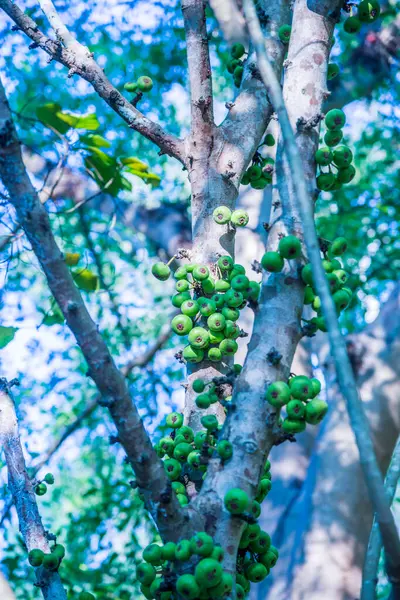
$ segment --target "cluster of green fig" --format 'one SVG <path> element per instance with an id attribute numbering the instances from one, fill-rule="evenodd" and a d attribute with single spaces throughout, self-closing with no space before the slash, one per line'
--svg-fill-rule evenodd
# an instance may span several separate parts
<path id="1" fill-rule="evenodd" d="M 136 576 L 141 585 L 141 591 L 147 599 L 175 600 L 178 596 L 185 600 L 217 600 L 229 596 L 233 586 L 233 578 L 231 574 L 224 571 L 221 565 L 225 554 L 221 546 L 215 544 L 211 536 L 204 532 L 198 532 L 190 539 L 181 539 L 178 543 L 168 542 L 162 546 L 152 543 L 143 550 L 143 562 L 137 568 Z M 258 526 L 257 519 L 261 513 L 260 504 L 271 488 L 270 464 L 268 460 L 257 491 L 256 499 L 251 502 L 246 492 L 239 488 L 233 488 L 226 493 L 224 499 L 224 508 L 235 518 L 242 519 L 247 523 L 240 539 L 236 568 L 236 594 L 238 599 L 244 599 L 250 590 L 251 581 L 257 583 L 263 580 L 275 565 L 278 558 L 278 551 L 271 543 L 270 536 Z"/>
<path id="2" fill-rule="evenodd" d="M 284 259 L 291 260 L 302 258 L 302 249 L 300 240 L 295 235 L 289 235 L 280 238 L 277 251 L 268 251 L 261 257 L 261 265 L 266 271 L 274 273 L 282 271 L 284 264 Z"/>
<path id="3" fill-rule="evenodd" d="M 45 495 L 48 489 L 46 484 L 50 485 L 54 484 L 54 477 L 51 473 L 47 473 L 44 477 L 42 481 L 38 481 L 35 486 L 34 489 L 36 495 L 41 496 Z"/>
<path id="4" fill-rule="evenodd" d="M 339 314 L 347 308 L 353 297 L 353 291 L 347 284 L 349 277 L 349 273 L 345 271 L 339 257 L 344 254 L 347 248 L 347 240 L 343 237 L 337 237 L 329 246 L 327 250 L 323 251 L 324 258 L 322 262 L 336 309 Z M 307 264 L 302 268 L 301 277 L 306 285 L 304 299 L 304 303 L 311 306 L 316 312 L 317 316 L 306 321 L 308 333 L 312 334 L 319 330 L 326 332 L 327 330 L 324 318 L 322 315 L 322 308 L 320 299 L 317 294 L 313 280 L 311 264 Z"/>
<path id="5" fill-rule="evenodd" d="M 143 92 L 149 92 L 153 87 L 153 83 L 152 79 L 148 76 L 140 76 L 136 82 L 129 82 L 125 83 L 124 88 L 126 91 L 134 93 Z"/>
<path id="6" fill-rule="evenodd" d="M 354 34 L 359 32 L 363 23 L 369 24 L 377 20 L 380 14 L 380 4 L 375 0 L 362 0 L 358 5 L 356 11 L 356 15 L 353 15 L 353 7 L 351 7 L 351 14 L 345 21 L 343 27 L 344 27 L 344 31 L 350 34 Z"/>
<path id="7" fill-rule="evenodd" d="M 326 402 L 317 398 L 321 388 L 320 382 L 315 378 L 309 378 L 305 376 L 291 376 L 287 383 L 283 381 L 277 381 L 273 383 L 267 388 L 266 397 L 267 401 L 275 408 L 280 409 L 285 408 L 286 414 L 285 418 L 280 420 L 281 427 L 287 434 L 296 434 L 304 431 L 307 423 L 314 425 L 319 424 L 329 409 Z"/>
<path id="8" fill-rule="evenodd" d="M 353 156 L 351 149 L 345 145 L 339 145 L 343 137 L 343 133 L 342 129 L 345 125 L 346 119 L 344 112 L 339 109 L 331 109 L 326 115 L 324 120 L 327 130 L 324 136 L 325 145 L 320 147 L 315 154 L 315 159 L 320 171 L 316 179 L 318 189 L 324 191 L 333 191 L 341 188 L 343 184 L 347 184 L 354 178 L 356 171 L 352 164 Z"/>
<path id="9" fill-rule="evenodd" d="M 230 256 L 221 256 L 213 266 L 212 271 L 205 265 L 191 263 L 179 267 L 174 273 L 176 293 L 172 298 L 173 306 L 180 309 L 181 313 L 173 318 L 171 325 L 172 330 L 180 336 L 188 336 L 188 344 L 183 348 L 182 359 L 189 363 L 198 363 L 204 360 L 220 362 L 234 356 L 238 348 L 237 338 L 243 334 L 236 322 L 240 316 L 240 312 L 249 302 L 256 303 L 260 292 L 260 284 L 254 281 L 250 281 L 243 266 L 239 264 L 235 264 Z M 214 220 L 221 224 L 229 223 L 237 227 L 242 227 L 249 221 L 246 211 L 239 210 L 232 212 L 226 207 L 220 207 L 214 211 Z M 152 266 L 152 273 L 158 279 L 164 281 L 169 278 L 171 271 L 168 264 L 157 262 Z"/>
<path id="10" fill-rule="evenodd" d="M 157 453 L 163 460 L 164 467 L 167 477 L 171 480 L 172 489 L 175 493 L 180 504 L 184 507 L 189 502 L 184 481 L 184 475 L 190 480 L 196 480 L 192 473 L 196 471 L 205 474 L 209 459 L 215 450 L 223 461 L 229 460 L 232 456 L 232 445 L 226 440 L 218 441 L 218 434 L 220 426 L 215 415 L 206 415 L 201 418 L 201 425 L 205 428 L 195 433 L 192 428 L 183 424 L 183 414 L 176 412 L 171 412 L 166 419 L 166 425 L 172 429 L 171 433 L 161 438 L 155 447 Z M 210 390 L 208 395 L 202 393 L 203 399 L 200 407 L 204 408 L 220 398 Z M 202 387 L 194 385 L 198 390 Z"/>
<path id="11" fill-rule="evenodd" d="M 33 549 L 29 552 L 28 557 L 29 562 L 32 566 L 37 568 L 42 566 L 44 568 L 50 571 L 57 571 L 65 554 L 65 547 L 60 544 L 54 544 L 51 548 L 51 553 L 45 553 L 40 549 Z"/>
<path id="12" fill-rule="evenodd" d="M 265 146 L 270 147 L 275 144 L 275 140 L 272 134 L 268 133 L 261 143 L 258 150 L 253 156 L 251 164 L 244 173 L 241 180 L 242 185 L 249 185 L 254 189 L 264 189 L 267 185 L 272 183 L 275 162 L 273 158 L 269 157 L 263 157 L 259 149 Z"/>
<path id="13" fill-rule="evenodd" d="M 243 75 L 244 68 L 242 59 L 245 54 L 245 47 L 241 43 L 237 43 L 232 46 L 231 51 L 231 58 L 227 64 L 227 69 L 229 73 L 233 75 L 234 83 L 237 88 L 239 88 L 241 84 Z"/>

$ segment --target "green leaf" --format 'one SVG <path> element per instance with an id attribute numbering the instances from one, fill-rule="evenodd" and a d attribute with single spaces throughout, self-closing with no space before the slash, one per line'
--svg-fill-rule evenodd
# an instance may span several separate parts
<path id="1" fill-rule="evenodd" d="M 62 134 L 66 133 L 70 127 L 66 122 L 59 117 L 59 115 L 61 112 L 61 106 L 57 103 L 48 103 L 41 106 L 36 107 L 36 114 L 38 119 L 45 125 L 58 132 Z"/>
<path id="2" fill-rule="evenodd" d="M 0 349 L 4 348 L 8 343 L 12 341 L 15 335 L 15 334 L 18 329 L 13 327 L 10 327 L 0 326 Z"/>
<path id="3" fill-rule="evenodd" d="M 86 115 L 82 115 L 70 113 L 58 112 L 57 116 L 71 127 L 76 129 L 97 130 L 100 124 L 95 113 L 91 113 Z"/>
<path id="4" fill-rule="evenodd" d="M 81 143 L 85 144 L 85 145 L 99 148 L 103 147 L 105 148 L 109 148 L 111 147 L 111 143 L 102 136 L 98 134 L 90 134 L 86 135 L 81 135 L 80 138 Z"/>

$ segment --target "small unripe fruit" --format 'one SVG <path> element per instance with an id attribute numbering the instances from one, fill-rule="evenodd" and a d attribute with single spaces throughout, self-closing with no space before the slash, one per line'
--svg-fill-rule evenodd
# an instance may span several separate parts
<path id="1" fill-rule="evenodd" d="M 343 137 L 343 133 L 341 129 L 334 131 L 328 130 L 326 133 L 324 137 L 324 141 L 327 146 L 331 147 L 335 146 L 339 144 Z"/>
<path id="2" fill-rule="evenodd" d="M 191 549 L 190 541 L 185 539 L 186 540 L 182 540 L 177 544 L 175 552 L 175 556 L 176 560 L 184 562 L 185 561 L 189 560 L 192 554 Z"/>
<path id="3" fill-rule="evenodd" d="M 345 20 L 343 27 L 345 32 L 352 34 L 357 33 L 358 33 L 361 28 L 361 24 L 360 20 L 356 17 L 355 16 L 351 16 Z"/>
<path id="4" fill-rule="evenodd" d="M 238 209 L 233 212 L 230 219 L 232 224 L 237 227 L 243 227 L 247 225 L 249 220 L 249 216 L 248 216 L 247 212 L 241 209 Z"/>
<path id="5" fill-rule="evenodd" d="M 161 281 L 165 281 L 170 277 L 171 271 L 169 267 L 169 266 L 162 262 L 158 262 L 154 264 L 153 265 L 151 271 L 154 277 L 155 277 Z"/>
<path id="6" fill-rule="evenodd" d="M 210 273 L 208 267 L 207 267 L 203 265 L 197 265 L 193 270 L 192 275 L 194 279 L 198 281 L 202 281 L 208 278 Z"/>
<path id="7" fill-rule="evenodd" d="M 191 299 L 190 292 L 186 291 L 182 292 L 180 292 L 174 295 L 171 300 L 173 306 L 177 308 L 181 307 L 183 303 Z"/>
<path id="8" fill-rule="evenodd" d="M 214 313 L 207 319 L 207 323 L 208 327 L 211 331 L 223 331 L 225 327 L 226 323 L 226 320 L 224 316 L 220 313 Z"/>
<path id="9" fill-rule="evenodd" d="M 254 164 L 247 171 L 251 182 L 253 182 L 257 180 L 261 177 L 262 173 L 262 168 L 258 165 Z"/>
<path id="10" fill-rule="evenodd" d="M 53 571 L 57 570 L 58 566 L 59 566 L 60 560 L 56 555 L 50 554 L 44 554 L 42 564 L 42 566 L 46 569 Z"/>
<path id="11" fill-rule="evenodd" d="M 236 309 L 229 307 L 224 307 L 221 312 L 226 319 L 227 320 L 235 322 L 239 317 L 241 313 Z M 222 341 L 222 338 L 221 340 L 218 341 Z"/>
<path id="12" fill-rule="evenodd" d="M 328 129 L 334 131 L 343 128 L 346 122 L 346 117 L 344 112 L 340 109 L 332 109 L 326 114 L 325 119 L 325 123 Z"/>
<path id="13" fill-rule="evenodd" d="M 173 412 L 166 416 L 166 425 L 171 428 L 176 429 L 182 427 L 183 423 L 183 415 L 177 412 Z"/>
<path id="14" fill-rule="evenodd" d="M 328 404 L 322 400 L 316 398 L 307 403 L 305 416 L 306 422 L 315 425 L 321 422 L 328 410 Z"/>
<path id="15" fill-rule="evenodd" d="M 55 479 L 52 473 L 47 473 L 44 478 L 44 480 L 47 484 L 51 485 L 54 484 Z"/>
<path id="16" fill-rule="evenodd" d="M 226 493 L 224 499 L 224 504 L 226 509 L 232 514 L 240 514 L 246 511 L 250 503 L 249 497 L 245 491 L 238 488 L 233 488 Z"/>
<path id="17" fill-rule="evenodd" d="M 254 552 L 258 554 L 262 554 L 268 551 L 271 545 L 271 539 L 268 533 L 261 531 L 257 539 L 250 543 L 250 549 Z"/>
<path id="18" fill-rule="evenodd" d="M 194 327 L 190 332 L 188 336 L 188 340 L 190 345 L 195 348 L 206 348 L 209 343 L 209 334 L 207 330 L 201 327 Z"/>
<path id="19" fill-rule="evenodd" d="M 179 335 L 187 335 L 191 331 L 193 327 L 193 323 L 191 319 L 187 315 L 181 314 L 183 315 L 178 315 L 174 317 L 171 323 L 171 327 L 174 332 Z"/>
<path id="20" fill-rule="evenodd" d="M 43 560 L 44 556 L 44 552 L 42 550 L 38 549 L 34 549 L 29 552 L 28 556 L 28 560 L 31 566 L 36 567 L 38 567 L 42 565 Z"/>
<path id="21" fill-rule="evenodd" d="M 279 408 L 283 406 L 289 402 L 291 393 L 289 387 L 286 383 L 281 381 L 276 381 L 278 382 L 273 383 L 268 387 L 266 395 L 267 400 L 273 407 Z"/>
<path id="22" fill-rule="evenodd" d="M 175 560 L 175 556 L 176 544 L 172 542 L 168 542 L 161 548 L 162 558 L 165 561 L 173 561 Z"/>
<path id="23" fill-rule="evenodd" d="M 267 146 L 271 147 L 275 145 L 275 139 L 273 135 L 271 134 L 267 134 L 264 139 L 263 144 L 267 145 Z"/>
<path id="24" fill-rule="evenodd" d="M 352 152 L 349 147 L 345 146 L 346 145 L 341 145 L 336 148 L 333 152 L 333 161 L 336 166 L 340 168 L 348 167 L 351 163 L 353 156 Z"/>
<path id="25" fill-rule="evenodd" d="M 331 245 L 329 249 L 329 254 L 332 256 L 336 256 L 334 257 L 340 256 L 345 252 L 346 252 L 348 245 L 346 238 L 342 237 L 339 237 L 334 240 Z"/>
<path id="26" fill-rule="evenodd" d="M 204 352 L 202 349 L 193 347 L 189 345 L 183 349 L 183 351 L 182 356 L 184 360 L 188 361 L 187 362 L 195 364 L 201 362 L 204 358 Z"/>
<path id="27" fill-rule="evenodd" d="M 205 297 L 201 297 L 197 299 L 197 300 L 199 308 L 199 311 L 201 315 L 207 317 L 216 312 L 216 306 L 215 302 L 211 299 Z"/>
<path id="28" fill-rule="evenodd" d="M 236 308 L 240 306 L 243 302 L 244 298 L 242 293 L 236 290 L 231 289 L 227 291 L 224 295 L 224 300 L 228 307 L 232 308 Z"/>
<path id="29" fill-rule="evenodd" d="M 151 78 L 147 76 L 142 76 L 140 77 L 139 77 L 136 83 L 139 90 L 143 92 L 147 92 L 151 90 L 153 87 L 153 82 Z"/>
<path id="30" fill-rule="evenodd" d="M 184 279 L 178 280 L 175 286 L 175 289 L 180 293 L 188 291 L 190 287 L 190 283 L 186 280 Z"/>
<path id="31" fill-rule="evenodd" d="M 248 288 L 249 298 L 252 302 L 257 302 L 260 294 L 261 288 L 260 284 L 254 281 L 250 281 L 249 284 Z"/>
<path id="32" fill-rule="evenodd" d="M 245 53 L 245 49 L 242 43 L 236 43 L 232 46 L 231 51 L 231 53 L 232 57 L 236 59 L 240 59 L 243 55 Z"/>
<path id="33" fill-rule="evenodd" d="M 314 300 L 315 299 L 315 295 L 311 286 L 307 285 L 305 288 L 304 300 L 304 304 L 307 305 L 311 304 Z"/>
<path id="34" fill-rule="evenodd" d="M 174 449 L 173 457 L 179 461 L 181 462 L 185 462 L 187 457 L 190 453 L 192 450 L 192 446 L 188 443 L 184 442 L 176 445 Z"/>
<path id="35" fill-rule="evenodd" d="M 238 349 L 238 345 L 236 341 L 233 339 L 225 339 L 219 344 L 219 348 L 222 354 L 223 355 L 227 355 L 232 356 L 236 353 Z"/>
<path id="36" fill-rule="evenodd" d="M 282 25 L 278 30 L 278 35 L 281 42 L 285 44 L 288 44 L 290 39 L 291 31 L 291 27 L 288 25 Z"/>
<path id="37" fill-rule="evenodd" d="M 373 22 L 377 20 L 380 14 L 380 7 L 379 3 L 375 0 L 362 0 L 357 8 L 357 15 L 358 19 L 362 22 L 369 23 Z"/>
<path id="38" fill-rule="evenodd" d="M 229 290 L 231 286 L 229 282 L 225 280 L 221 279 L 220 279 L 216 281 L 215 286 L 215 291 L 217 292 L 221 292 L 221 293 L 225 292 Z"/>
<path id="39" fill-rule="evenodd" d="M 239 81 L 240 81 L 243 75 L 244 69 L 242 65 L 237 65 L 239 66 L 236 66 L 233 74 L 235 79 Z"/>
<path id="40" fill-rule="evenodd" d="M 282 258 L 291 259 L 295 259 L 301 257 L 301 242 L 296 236 L 290 235 L 280 239 L 278 249 Z"/>
<path id="41" fill-rule="evenodd" d="M 334 185 L 335 181 L 335 177 L 333 173 L 321 173 L 316 179 L 317 186 L 319 190 L 324 191 L 329 191 Z"/>
<path id="42" fill-rule="evenodd" d="M 328 64 L 327 79 L 330 80 L 331 80 L 335 78 L 339 73 L 339 68 L 337 64 L 335 63 L 330 63 Z"/>
<path id="43" fill-rule="evenodd" d="M 276 252 L 269 251 L 264 254 L 261 260 L 261 264 L 264 269 L 270 272 L 276 273 L 281 271 L 284 265 L 284 261 L 280 254 Z"/>
<path id="44" fill-rule="evenodd" d="M 149 564 L 150 560 L 149 562 L 145 562 L 138 565 L 136 572 L 136 576 L 138 581 L 143 585 L 150 586 L 156 577 L 156 571 L 152 564 Z M 161 551 L 160 553 L 160 560 L 161 558 Z"/>
<path id="45" fill-rule="evenodd" d="M 234 277 L 231 281 L 231 286 L 234 290 L 241 291 L 245 290 L 249 286 L 250 282 L 246 275 L 241 274 Z"/>
<path id="46" fill-rule="evenodd" d="M 181 266 L 176 269 L 174 273 L 174 278 L 177 280 L 183 280 L 187 279 L 188 272 L 186 266 Z"/>
<path id="47" fill-rule="evenodd" d="M 181 472 L 182 468 L 180 464 L 177 460 L 173 458 L 168 458 L 170 459 L 167 459 L 163 462 L 164 468 L 168 478 L 171 480 L 175 480 L 179 479 Z"/>
<path id="48" fill-rule="evenodd" d="M 300 420 L 304 419 L 305 411 L 305 406 L 303 402 L 299 400 L 294 399 L 294 400 L 289 401 L 286 407 L 288 418 L 294 420 Z"/>
<path id="49" fill-rule="evenodd" d="M 203 558 L 197 565 L 195 569 L 195 577 L 197 582 L 201 588 L 210 588 L 218 585 L 222 578 L 222 568 L 219 562 L 214 559 L 210 558 Z"/>
<path id="50" fill-rule="evenodd" d="M 227 62 L 227 69 L 230 74 L 234 74 L 233 73 L 235 69 L 240 63 L 241 62 L 237 59 L 233 59 Z"/>
<path id="51" fill-rule="evenodd" d="M 260 481 L 257 490 L 256 499 L 255 497 L 256 501 L 261 502 L 263 501 L 271 489 L 272 485 L 270 479 L 263 477 Z"/>
<path id="52" fill-rule="evenodd" d="M 207 356 L 210 361 L 214 362 L 218 362 L 222 360 L 222 353 L 219 348 L 210 348 L 208 351 Z"/>
<path id="53" fill-rule="evenodd" d="M 313 398 L 319 394 L 321 390 L 321 384 L 319 380 L 315 378 L 311 378 L 310 380 L 311 384 L 311 389 L 310 398 Z"/>
<path id="54" fill-rule="evenodd" d="M 231 574 L 223 571 L 222 576 L 220 583 L 217 586 L 207 589 L 209 598 L 213 600 L 222 598 L 227 596 L 231 592 L 233 585 L 233 579 Z"/>
<path id="55" fill-rule="evenodd" d="M 209 431 L 214 431 L 218 429 L 218 421 L 216 416 L 214 415 L 207 415 L 203 417 L 202 417 L 200 421 L 203 427 Z"/>
<path id="56" fill-rule="evenodd" d="M 206 557 L 210 555 L 213 551 L 214 545 L 212 537 L 207 534 L 203 532 L 198 532 L 190 539 L 191 550 L 193 554 L 197 554 L 200 556 Z"/>
<path id="57" fill-rule="evenodd" d="M 185 600 L 193 600 L 198 597 L 200 593 L 200 589 L 194 576 L 190 574 L 184 574 L 179 576 L 176 583 L 176 589 L 180 596 Z"/>
<path id="58" fill-rule="evenodd" d="M 47 487 L 45 483 L 39 483 L 41 484 L 36 485 L 34 489 L 36 495 L 41 496 L 43 496 L 47 491 Z"/>
<path id="59" fill-rule="evenodd" d="M 212 277 L 208 277 L 207 279 L 201 281 L 202 288 L 203 292 L 207 294 L 211 294 L 214 292 L 215 288 L 215 283 L 213 278 Z"/>
<path id="60" fill-rule="evenodd" d="M 326 166 L 330 164 L 332 161 L 333 157 L 332 153 L 328 147 L 323 147 L 319 149 L 318 149 L 315 155 L 315 159 L 317 164 L 322 166 Z"/>
<path id="61" fill-rule="evenodd" d="M 164 436 L 166 437 L 161 438 L 159 442 L 159 447 L 162 449 L 165 454 L 172 455 L 174 448 L 174 443 L 173 439 L 169 436 Z"/>
<path id="62" fill-rule="evenodd" d="M 295 376 L 289 380 L 290 394 L 296 399 L 305 400 L 310 397 L 311 387 L 310 379 L 305 376 Z"/>
<path id="63" fill-rule="evenodd" d="M 306 264 L 303 268 L 301 272 L 301 276 L 304 282 L 305 283 L 313 287 L 313 283 L 312 270 L 311 264 Z"/>
<path id="64" fill-rule="evenodd" d="M 199 311 L 199 306 L 196 300 L 188 300 L 184 302 L 183 302 L 180 308 L 183 314 L 190 317 L 195 317 Z"/>
<path id="65" fill-rule="evenodd" d="M 233 259 L 229 256 L 222 256 L 218 259 L 217 264 L 217 265 L 221 270 L 222 271 L 231 271 L 233 268 Z"/>
<path id="66" fill-rule="evenodd" d="M 293 420 L 288 418 L 285 418 L 283 422 L 282 427 L 285 432 L 289 434 L 295 434 L 304 431 L 306 425 L 304 421 L 297 420 Z"/>
<path id="67" fill-rule="evenodd" d="M 354 166 L 353 165 L 349 165 L 349 166 L 342 168 L 339 169 L 337 175 L 337 180 L 341 183 L 346 184 L 352 181 L 354 178 L 356 174 L 356 170 Z"/>
<path id="68" fill-rule="evenodd" d="M 138 87 L 138 86 L 136 82 L 128 82 L 124 84 L 124 89 L 129 92 L 133 93 L 134 91 L 135 93 Z"/>
<path id="69" fill-rule="evenodd" d="M 339 290 L 333 294 L 333 300 L 338 311 L 340 312 L 344 310 L 348 305 L 350 301 L 351 297 L 347 292 L 343 290 Z"/>
<path id="70" fill-rule="evenodd" d="M 222 460 L 224 461 L 228 460 L 232 457 L 233 453 L 233 447 L 231 443 L 227 440 L 221 440 L 217 445 L 216 450 Z"/>
<path id="71" fill-rule="evenodd" d="M 199 469 L 202 465 L 201 460 L 201 453 L 197 451 L 193 451 L 189 453 L 187 457 L 187 461 L 188 465 L 195 469 Z"/>
<path id="72" fill-rule="evenodd" d="M 206 385 L 203 379 L 197 379 L 192 382 L 192 384 L 193 390 L 197 393 L 202 393 L 204 390 Z"/>
<path id="73" fill-rule="evenodd" d="M 60 560 L 64 558 L 65 554 L 65 547 L 61 544 L 56 544 L 51 548 L 51 552 L 57 556 Z"/>
<path id="74" fill-rule="evenodd" d="M 197 407 L 201 409 L 206 409 L 210 406 L 211 402 L 210 397 L 208 394 L 201 394 L 196 398 L 195 402 Z"/>
<path id="75" fill-rule="evenodd" d="M 237 600 L 245 600 L 246 596 L 245 592 L 242 586 L 238 583 L 236 585 L 236 596 Z"/>
<path id="76" fill-rule="evenodd" d="M 247 567 L 245 573 L 248 580 L 255 583 L 259 582 L 263 580 L 267 577 L 268 573 L 267 568 L 263 564 L 259 563 L 253 563 Z"/>
<path id="77" fill-rule="evenodd" d="M 221 224 L 226 224 L 230 221 L 231 217 L 231 211 L 228 207 L 224 206 L 218 206 L 213 212 L 213 218 L 216 223 Z"/>

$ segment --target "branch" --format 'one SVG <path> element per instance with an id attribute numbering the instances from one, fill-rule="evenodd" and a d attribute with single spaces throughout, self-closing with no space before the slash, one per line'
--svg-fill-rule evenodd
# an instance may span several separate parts
<path id="1" fill-rule="evenodd" d="M 131 397 L 123 375 L 117 368 L 102 337 L 90 316 L 52 233 L 49 218 L 37 195 L 27 174 L 22 160 L 19 143 L 3 88 L 0 85 L 0 177 L 8 191 L 19 221 L 45 274 L 49 287 L 81 349 L 89 367 L 88 375 L 93 379 L 102 397 L 101 404 L 107 407 L 117 429 L 119 439 L 135 472 L 138 483 L 145 497 L 146 505 L 159 527 L 161 536 L 168 536 L 173 539 L 182 534 L 182 529 L 186 525 L 185 511 L 181 509 L 174 494 L 164 493 L 171 489 L 162 464 L 153 447 Z"/>
<path id="2" fill-rule="evenodd" d="M 214 127 L 212 79 L 205 14 L 206 0 L 182 0 L 182 10 L 185 28 L 187 57 L 190 86 L 191 108 L 191 133 L 193 140 L 198 148 L 203 147 L 209 155 L 212 148 L 211 138 Z"/>
<path id="3" fill-rule="evenodd" d="M 375 516 L 374 518 L 364 562 L 361 595 L 360 600 L 375 600 L 376 596 L 376 587 L 378 579 L 377 575 L 382 545 L 382 540 L 378 523 Z M 394 499 L 398 482 L 400 475 L 400 437 L 393 452 L 391 462 L 388 469 L 385 481 L 385 486 L 389 503 L 392 504 Z M 389 580 L 392 585 L 393 600 L 397 597 L 400 591 L 400 580 L 398 568 L 392 569 L 393 565 L 386 561 L 386 570 Z"/>
<path id="4" fill-rule="evenodd" d="M 279 118 L 287 158 L 292 174 L 292 183 L 297 196 L 303 227 L 305 242 L 312 268 L 315 284 L 322 303 L 323 312 L 327 323 L 329 339 L 340 388 L 346 401 L 350 419 L 360 454 L 360 459 L 371 502 L 375 510 L 380 529 L 385 550 L 394 566 L 400 566 L 400 541 L 394 519 L 387 500 L 382 478 L 376 459 L 370 434 L 369 426 L 364 413 L 344 341 L 339 328 L 336 312 L 320 257 L 320 250 L 312 210 L 313 202 L 308 190 L 303 170 L 303 164 L 297 147 L 295 138 L 284 102 L 281 88 L 267 55 L 260 26 L 252 0 L 244 0 L 245 14 L 251 38 L 256 48 L 259 64 L 260 72 L 272 103 Z"/>
<path id="5" fill-rule="evenodd" d="M 57 452 L 64 442 L 80 428 L 85 420 L 90 417 L 99 405 L 102 398 L 98 395 L 91 400 L 81 414 L 80 414 L 68 425 L 64 429 L 59 437 L 45 452 L 30 470 L 32 479 L 49 462 L 53 455 Z M 134 368 L 139 367 L 145 367 L 152 359 L 158 350 L 167 342 L 171 335 L 171 330 L 169 322 L 163 329 L 154 343 L 140 356 L 136 357 L 127 363 L 121 370 L 122 374 L 127 378 Z M 10 499 L 5 505 L 0 521 L 0 529 L 9 515 L 14 499 Z"/>
<path id="6" fill-rule="evenodd" d="M 236 0 L 209 0 L 209 3 L 220 26 L 224 37 L 228 44 L 232 45 L 237 42 L 245 44 L 248 37 L 244 17 L 237 4 Z"/>
<path id="7" fill-rule="evenodd" d="M 239 183 L 244 170 L 253 156 L 267 128 L 273 113 L 273 109 L 267 95 L 258 70 L 256 55 L 251 45 L 249 55 L 244 65 L 244 73 L 240 91 L 233 103 L 226 118 L 218 129 L 227 141 L 233 157 L 234 168 L 236 175 L 232 180 Z M 284 24 L 290 23 L 291 16 L 289 5 L 289 0 L 277 0 L 272 3 L 267 0 L 262 0 L 257 3 L 257 9 L 261 15 L 268 15 L 268 19 L 264 18 L 263 23 L 263 30 L 269 54 L 273 59 L 276 75 L 280 80 L 286 47 L 278 38 L 278 29 Z M 220 20 L 220 26 L 223 26 Z"/>
<path id="8" fill-rule="evenodd" d="M 13 496 L 16 507 L 19 523 L 19 528 L 28 551 L 35 549 L 40 549 L 45 553 L 51 553 L 46 533 L 41 520 L 32 483 L 28 475 L 20 439 L 14 402 L 9 394 L 9 386 L 4 378 L 0 378 L 0 439 L 4 451 L 8 472 L 8 485 Z M 39 566 L 35 571 L 37 585 L 41 590 L 45 600 L 66 600 L 67 596 L 58 573 Z"/>
<path id="9" fill-rule="evenodd" d="M 69 69 L 68 77 L 77 74 L 90 83 L 101 98 L 103 98 L 116 113 L 127 122 L 129 126 L 157 145 L 163 153 L 173 156 L 183 163 L 185 159 L 183 142 L 174 136 L 166 132 L 163 128 L 146 117 L 131 104 L 108 80 L 103 71 L 97 64 L 89 50 L 78 42 L 59 25 L 61 22 L 51 1 L 41 1 L 42 9 L 48 17 L 50 22 L 56 26 L 56 35 L 68 45 L 64 48 L 60 41 L 55 41 L 43 34 L 34 20 L 20 10 L 17 5 L 10 0 L 0 0 L 0 6 L 6 13 L 33 42 L 35 47 L 39 47 L 45 51 L 51 59 L 61 63 Z"/>

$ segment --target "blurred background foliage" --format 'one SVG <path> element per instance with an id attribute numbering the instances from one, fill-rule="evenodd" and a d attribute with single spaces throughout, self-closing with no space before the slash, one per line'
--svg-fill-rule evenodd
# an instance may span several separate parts
<path id="1" fill-rule="evenodd" d="M 164 259 L 181 243 L 190 243 L 189 189 L 186 174 L 175 160 L 158 155 L 156 147 L 133 131 L 81 79 L 67 79 L 64 67 L 51 63 L 19 33 L 11 31 L 10 21 L 0 14 L 1 69 L 29 169 L 51 215 L 52 226 L 63 251 L 81 254 L 74 272 L 89 271 L 98 281 L 96 291 L 82 291 L 119 367 L 140 356 L 156 342 L 172 311 L 168 300 L 173 284 L 154 281 L 149 271 L 157 253 Z M 357 177 L 340 191 L 321 194 L 316 204 L 319 235 L 330 240 L 344 234 L 350 242 L 346 268 L 361 280 L 358 300 L 341 321 L 345 332 L 359 331 L 374 318 L 396 280 L 400 269 L 399 214 L 400 210 L 399 127 L 399 80 L 394 59 L 376 64 L 376 52 L 359 52 L 369 46 L 364 29 L 355 39 L 338 28 L 332 57 L 342 67 L 338 80 L 332 81 L 330 102 L 345 106 L 347 117 L 345 136 L 354 150 Z M 130 481 L 134 478 L 118 445 L 109 444 L 114 430 L 104 410 L 98 407 L 85 419 L 38 475 L 53 471 L 57 482 L 39 502 L 45 525 L 68 548 L 61 575 L 71 598 L 82 588 L 97 594 L 99 600 L 140 597 L 131 576 L 142 547 L 156 534 Z M 0 326 L 15 328 L 15 337 L 0 353 L 2 376 L 20 378 L 21 387 L 17 395 L 22 439 L 29 465 L 34 464 L 95 397 L 95 390 L 86 375 L 86 366 L 49 293 L 40 270 L 16 224 L 12 209 L 2 193 L 0 197 Z M 89 47 L 113 84 L 122 92 L 124 83 L 148 74 L 156 85 L 138 104 L 139 109 L 180 137 L 188 133 L 189 111 L 184 37 L 179 3 L 174 0 L 160 2 L 113 0 L 106 4 L 97 0 L 56 2 L 61 15 L 81 42 Z M 147 365 L 134 368 L 129 375 L 131 390 L 147 427 L 156 438 L 161 433 L 164 413 L 182 404 L 182 367 L 174 358 L 174 339 L 168 340 Z M 39 598 L 18 532 L 15 513 L 11 510 L 1 528 L 2 565 L 11 582 L 17 582 L 18 598 Z M 221 122 L 226 112 L 225 103 L 235 97 L 231 77 L 224 68 L 229 52 L 210 13 L 209 28 L 217 120 Z M 0 463 L 0 510 L 8 505 L 5 467 Z M 49 31 L 36 2 L 23 3 L 44 30 Z M 398 3 L 387 4 L 381 27 L 389 26 L 396 14 Z M 125 157 L 135 157 L 147 165 L 141 172 L 127 168 Z"/>

